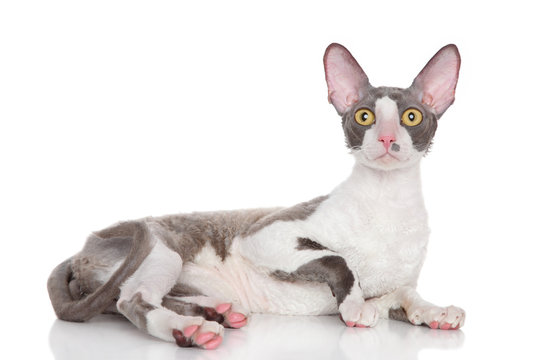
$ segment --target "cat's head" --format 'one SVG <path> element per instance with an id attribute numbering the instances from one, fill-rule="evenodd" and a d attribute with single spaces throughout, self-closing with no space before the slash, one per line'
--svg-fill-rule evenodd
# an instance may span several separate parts
<path id="1" fill-rule="evenodd" d="M 390 87 L 375 87 L 370 84 L 367 76 L 348 50 L 340 44 L 330 44 L 324 56 L 324 64 L 328 89 L 328 99 L 342 117 L 342 122 L 347 144 L 358 161 L 369 167 L 386 170 L 407 167 L 417 163 L 429 148 L 436 130 L 438 120 L 453 102 L 460 66 L 460 56 L 456 45 L 447 45 L 438 51 L 414 80 L 411 86 L 405 89 Z"/>

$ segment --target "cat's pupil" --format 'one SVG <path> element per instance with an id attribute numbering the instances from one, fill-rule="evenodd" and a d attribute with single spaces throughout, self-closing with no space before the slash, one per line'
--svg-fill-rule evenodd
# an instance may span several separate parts
<path id="1" fill-rule="evenodd" d="M 413 113 L 409 113 L 408 116 L 408 117 L 410 121 L 414 121 L 415 119 L 415 115 Z"/>
<path id="2" fill-rule="evenodd" d="M 363 121 L 367 121 L 368 119 L 368 115 L 365 111 L 364 113 L 362 113 L 361 117 Z"/>

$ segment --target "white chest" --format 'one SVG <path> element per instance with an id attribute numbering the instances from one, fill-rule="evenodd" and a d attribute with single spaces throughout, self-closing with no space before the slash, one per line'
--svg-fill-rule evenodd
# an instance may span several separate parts
<path id="1" fill-rule="evenodd" d="M 429 232 L 427 214 L 421 193 L 419 178 L 419 169 L 412 169 L 410 174 L 401 178 L 375 179 L 364 176 L 353 176 L 336 189 L 307 222 L 305 228 L 310 230 L 310 235 L 345 258 L 352 270 L 357 274 L 366 297 L 380 296 L 403 285 L 415 286 L 426 254 Z"/>
<path id="2" fill-rule="evenodd" d="M 406 207 L 398 208 L 370 203 L 360 205 L 356 204 L 348 204 L 345 211 L 335 211 L 328 202 L 327 209 L 321 208 L 319 213 L 309 221 L 312 228 L 312 236 L 344 257 L 352 270 L 357 274 L 366 297 L 373 297 L 382 295 L 404 285 L 415 286 L 420 270 L 425 258 L 429 232 L 424 208 L 416 207 L 412 208 Z"/>

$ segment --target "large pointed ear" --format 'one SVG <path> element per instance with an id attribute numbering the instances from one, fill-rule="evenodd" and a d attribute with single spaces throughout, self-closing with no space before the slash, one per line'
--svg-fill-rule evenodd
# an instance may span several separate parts
<path id="1" fill-rule="evenodd" d="M 457 47 L 453 44 L 449 44 L 439 50 L 416 77 L 411 87 L 416 91 L 420 101 L 424 104 L 432 108 L 437 115 L 441 116 L 454 101 L 455 97 L 455 91 L 458 79 L 461 60 Z"/>
<path id="2" fill-rule="evenodd" d="M 354 58 L 346 48 L 339 44 L 333 43 L 327 47 L 323 60 L 325 71 L 326 80 L 328 87 L 328 101 L 333 104 L 339 114 L 343 114 L 345 110 L 361 98 L 370 85 L 366 75 Z"/>

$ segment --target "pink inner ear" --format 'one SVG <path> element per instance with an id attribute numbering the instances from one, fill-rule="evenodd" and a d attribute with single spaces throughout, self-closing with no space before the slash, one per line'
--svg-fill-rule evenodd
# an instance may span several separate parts
<path id="1" fill-rule="evenodd" d="M 368 86 L 368 79 L 364 72 L 348 50 L 341 45 L 337 44 L 331 44 L 327 49 L 324 58 L 324 64 L 326 75 L 326 79 L 328 87 L 328 99 L 335 107 L 341 115 L 346 109 L 359 100 L 362 88 Z"/>
<path id="2" fill-rule="evenodd" d="M 447 45 L 438 52 L 428 63 L 416 78 L 412 86 L 418 89 L 421 94 L 421 101 L 434 109 L 436 113 L 441 114 L 453 103 L 455 96 L 455 91 L 458 79 L 460 64 L 460 56 L 455 45 Z"/>

